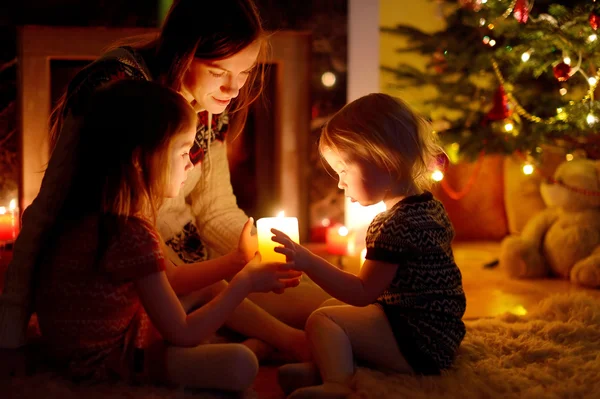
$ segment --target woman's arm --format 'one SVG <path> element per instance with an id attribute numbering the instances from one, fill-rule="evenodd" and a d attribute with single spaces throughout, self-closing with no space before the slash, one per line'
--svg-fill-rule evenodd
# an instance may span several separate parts
<path id="1" fill-rule="evenodd" d="M 72 178 L 77 136 L 75 117 L 69 112 L 64 121 L 64 125 L 44 176 L 40 190 L 33 202 L 23 213 L 22 228 L 14 246 L 13 257 L 6 272 L 4 290 L 0 298 L 0 348 L 15 348 L 25 344 L 25 333 L 31 312 L 32 290 L 32 279 L 38 258 L 50 230 L 55 222 L 55 218 L 62 206 Z"/>
<path id="2" fill-rule="evenodd" d="M 248 217 L 239 207 L 231 185 L 230 174 L 226 152 L 226 145 L 223 141 L 214 140 L 203 162 L 203 175 L 201 180 L 188 196 L 191 207 L 202 241 L 221 255 L 226 254 L 235 248 L 241 229 Z M 258 246 L 257 241 L 253 253 L 255 252 Z"/>
<path id="3" fill-rule="evenodd" d="M 90 65 L 77 75 L 79 82 L 70 95 L 63 111 L 65 115 L 55 147 L 52 151 L 50 159 L 44 175 L 40 189 L 32 204 L 27 207 L 23 213 L 21 230 L 14 246 L 13 257 L 5 275 L 4 289 L 0 298 L 0 348 L 15 348 L 25 344 L 25 333 L 31 313 L 32 280 L 43 246 L 68 193 L 73 173 L 73 167 L 78 136 L 79 117 L 90 94 L 100 85 L 117 78 L 142 79 L 141 72 L 119 62 L 103 62 Z"/>

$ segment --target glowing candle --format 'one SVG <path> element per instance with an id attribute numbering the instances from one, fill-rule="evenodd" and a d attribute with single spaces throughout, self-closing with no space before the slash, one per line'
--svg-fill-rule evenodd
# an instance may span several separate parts
<path id="1" fill-rule="evenodd" d="M 12 230 L 11 215 L 6 213 L 6 207 L 0 207 L 0 241 L 7 241 L 12 238 Z"/>
<path id="2" fill-rule="evenodd" d="M 15 219 L 14 212 L 7 213 L 6 208 L 4 207 L 0 207 L 0 241 L 10 241 L 14 240 L 15 236 Z"/>
<path id="3" fill-rule="evenodd" d="M 10 201 L 9 210 L 11 211 L 7 213 L 6 207 L 0 207 L 0 242 L 14 241 L 18 233 L 18 229 L 19 227 L 18 223 L 19 221 L 17 215 L 16 200 L 14 199 Z"/>
<path id="4" fill-rule="evenodd" d="M 274 228 L 283 232 L 289 236 L 294 242 L 299 243 L 299 230 L 297 217 L 284 217 L 283 211 L 276 217 L 262 218 L 257 220 L 258 249 L 262 257 L 262 262 L 285 262 L 286 260 L 284 255 L 275 252 L 274 248 L 281 245 L 271 240 L 273 234 L 270 229 Z"/>

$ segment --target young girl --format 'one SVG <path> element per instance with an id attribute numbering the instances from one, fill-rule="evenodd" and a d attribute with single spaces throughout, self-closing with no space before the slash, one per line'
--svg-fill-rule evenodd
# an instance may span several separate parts
<path id="1" fill-rule="evenodd" d="M 403 102 L 383 94 L 370 94 L 345 106 L 324 126 L 319 143 L 319 152 L 339 177 L 338 185 L 352 201 L 367 206 L 383 201 L 387 210 L 376 217 L 368 227 L 366 239 L 366 259 L 358 276 L 343 271 L 290 240 L 284 233 L 273 229 L 273 240 L 283 245 L 275 250 L 286 255 L 293 263 L 293 269 L 304 272 L 327 292 L 347 305 L 319 308 L 307 320 L 306 329 L 314 360 L 322 378 L 322 384 L 298 389 L 289 397 L 342 397 L 351 392 L 350 386 L 354 371 L 354 358 L 367 362 L 375 367 L 401 373 L 436 374 L 450 366 L 465 333 L 462 319 L 466 304 L 459 270 L 454 261 L 451 247 L 454 231 L 442 204 L 426 191 L 429 181 L 428 170 L 441 150 L 435 143 L 431 130 Z M 313 364 L 285 365 L 280 369 L 280 382 L 287 393 L 298 387 L 319 383 Z"/>
<path id="2" fill-rule="evenodd" d="M 258 255 L 246 264 L 245 253 L 251 245 L 252 218 L 247 221 L 240 237 L 238 247 L 225 256 L 206 262 L 223 269 L 239 271 L 228 285 L 193 264 L 176 267 L 166 258 L 156 226 L 156 213 L 163 199 L 177 196 L 193 167 L 189 154 L 196 132 L 196 114 L 183 96 L 163 86 L 143 80 L 121 80 L 104 86 L 93 94 L 80 121 L 73 180 L 39 259 L 43 265 L 35 277 L 35 302 L 43 343 L 47 353 L 75 379 L 104 379 L 116 376 L 135 381 L 158 381 L 203 388 L 243 390 L 252 383 L 258 368 L 256 356 L 248 347 L 240 344 L 202 344 L 223 324 L 301 358 L 309 356 L 301 353 L 303 332 L 289 327 L 271 316 L 264 318 L 260 326 L 243 319 L 252 305 L 243 299 L 251 292 L 281 291 L 298 284 L 299 272 L 280 270 L 280 263 L 261 263 Z M 177 296 L 197 289 L 207 287 L 197 293 L 207 305 L 187 314 Z"/>

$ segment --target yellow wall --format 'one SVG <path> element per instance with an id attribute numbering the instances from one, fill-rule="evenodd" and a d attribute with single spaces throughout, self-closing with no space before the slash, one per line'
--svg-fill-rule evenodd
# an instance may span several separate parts
<path id="1" fill-rule="evenodd" d="M 438 2 L 430 0 L 379 0 L 380 9 L 380 27 L 394 27 L 398 25 L 411 25 L 427 32 L 434 32 L 444 28 L 445 20 L 441 17 Z M 406 46 L 407 40 L 398 36 L 381 32 L 380 37 L 380 65 L 394 67 L 401 63 L 407 63 L 415 67 L 424 69 L 429 59 L 420 55 L 407 53 L 403 54 L 396 53 L 396 49 Z M 403 89 L 389 88 L 395 82 L 395 78 L 392 74 L 381 71 L 380 76 L 380 90 L 385 93 L 399 97 L 420 110 L 420 101 L 435 94 L 435 90 L 431 87 L 424 87 Z"/>

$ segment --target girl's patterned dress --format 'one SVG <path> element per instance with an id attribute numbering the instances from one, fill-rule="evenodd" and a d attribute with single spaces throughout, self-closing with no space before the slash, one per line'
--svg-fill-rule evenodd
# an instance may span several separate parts
<path id="1" fill-rule="evenodd" d="M 461 274 L 454 260 L 451 247 L 454 231 L 442 204 L 427 191 L 424 194 L 408 197 L 399 202 L 389 210 L 378 215 L 369 226 L 366 239 L 367 251 L 366 258 L 399 265 L 392 283 L 378 299 L 391 325 L 400 350 L 415 372 L 421 374 L 438 374 L 452 364 L 457 350 L 465 334 L 465 327 L 461 319 L 466 309 L 466 301 L 462 286 Z"/>

